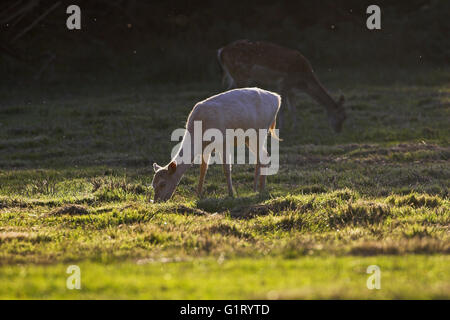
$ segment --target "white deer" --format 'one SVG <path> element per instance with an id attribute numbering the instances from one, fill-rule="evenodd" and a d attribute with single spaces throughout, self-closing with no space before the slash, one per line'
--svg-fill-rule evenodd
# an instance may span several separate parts
<path id="1" fill-rule="evenodd" d="M 270 131 L 271 135 L 278 139 L 274 131 L 275 127 L 277 114 L 281 103 L 281 98 L 278 94 L 257 88 L 243 88 L 228 91 L 211 97 L 196 104 L 187 119 L 186 130 L 180 148 L 175 156 L 166 166 L 162 167 L 154 163 L 155 174 L 152 183 L 155 201 L 167 201 L 173 194 L 184 173 L 192 164 L 198 154 L 202 154 L 201 161 L 200 174 L 197 192 L 200 197 L 210 156 L 203 151 L 207 144 L 203 142 L 202 148 L 195 153 L 194 141 L 199 138 L 198 133 L 203 137 L 204 130 L 217 129 L 222 133 L 224 147 L 219 152 L 222 158 L 223 168 L 227 183 L 229 196 L 233 196 L 233 191 L 231 173 L 231 162 L 224 159 L 230 160 L 230 154 L 227 150 L 226 129 L 241 129 L 245 131 L 252 129 L 258 131 L 262 129 Z M 256 150 L 251 150 L 256 156 L 256 164 L 254 182 L 254 190 L 256 191 L 259 179 L 259 192 L 265 188 L 265 175 L 261 174 L 261 168 L 267 165 L 261 162 L 260 155 L 267 156 L 267 153 L 257 137 Z M 194 121 L 201 121 L 202 127 L 202 132 L 194 132 Z M 184 152 L 190 155 L 190 162 L 182 161 Z M 235 146 L 239 139 L 235 139 L 229 144 Z M 250 150 L 252 145 L 244 140 Z M 185 136 L 189 133 L 190 139 Z"/>
<path id="2" fill-rule="evenodd" d="M 300 52 L 268 42 L 259 41 L 253 42 L 246 40 L 238 40 L 218 50 L 218 59 L 224 72 L 223 81 L 228 83 L 228 89 L 254 85 L 280 93 L 289 111 L 296 111 L 291 107 L 295 91 L 305 92 L 326 109 L 330 125 L 337 133 L 341 131 L 346 115 L 343 105 L 345 96 L 341 95 L 337 102 L 333 99 L 321 83 L 314 72 L 310 63 Z M 283 111 L 280 115 L 280 126 L 281 126 Z M 296 124 L 296 117 L 293 115 L 294 127 Z"/>

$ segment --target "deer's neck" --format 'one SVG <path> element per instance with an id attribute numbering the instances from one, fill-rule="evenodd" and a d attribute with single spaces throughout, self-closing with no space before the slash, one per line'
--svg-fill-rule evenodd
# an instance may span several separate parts
<path id="1" fill-rule="evenodd" d="M 178 165 L 177 164 L 177 168 L 174 174 L 174 177 L 177 183 L 178 184 L 184 174 L 191 166 L 191 164 L 187 164 L 183 163 Z"/>
<path id="2" fill-rule="evenodd" d="M 175 173 L 175 177 L 179 183 L 179 181 L 187 170 L 191 167 L 194 162 L 195 157 L 194 148 L 194 144 L 193 133 L 189 132 L 193 130 L 189 126 L 185 133 L 181 144 L 176 154 L 173 158 L 172 161 L 176 160 L 177 168 Z"/>
<path id="3" fill-rule="evenodd" d="M 313 72 L 313 77 L 312 81 L 309 82 L 307 90 L 306 90 L 308 94 L 314 98 L 318 103 L 325 107 L 327 111 L 333 111 L 337 109 L 336 103 L 327 90 L 321 83 L 315 74 Z"/>

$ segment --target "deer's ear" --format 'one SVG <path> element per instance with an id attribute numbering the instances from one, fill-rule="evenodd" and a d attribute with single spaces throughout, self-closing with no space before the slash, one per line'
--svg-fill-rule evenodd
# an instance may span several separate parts
<path id="1" fill-rule="evenodd" d="M 177 162 L 175 160 L 171 162 L 168 166 L 168 170 L 170 174 L 173 174 L 176 170 L 177 166 Z"/>
<path id="2" fill-rule="evenodd" d="M 161 168 L 156 162 L 154 163 L 153 164 L 153 168 L 155 172 L 157 171 Z"/>
<path id="3" fill-rule="evenodd" d="M 344 105 L 345 99 L 344 95 L 341 94 L 338 102 L 340 106 L 341 105 L 342 107 L 343 103 Z"/>

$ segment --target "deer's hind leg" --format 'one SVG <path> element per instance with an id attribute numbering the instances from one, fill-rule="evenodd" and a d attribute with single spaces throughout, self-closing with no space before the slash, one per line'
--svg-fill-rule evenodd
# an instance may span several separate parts
<path id="1" fill-rule="evenodd" d="M 256 192 L 258 189 L 258 181 L 260 185 L 261 183 L 261 164 L 258 149 L 259 151 L 259 136 L 257 136 L 256 146 L 251 145 L 249 141 L 247 139 L 246 144 L 249 150 L 253 153 L 256 158 L 256 160 L 254 178 L 253 190 Z"/>
<path id="2" fill-rule="evenodd" d="M 289 106 L 289 116 L 292 120 L 292 125 L 293 129 L 296 129 L 298 124 L 298 122 L 295 103 L 295 95 L 293 91 L 294 90 L 289 90 L 285 95 L 287 103 Z"/>
<path id="3" fill-rule="evenodd" d="M 224 70 L 224 73 L 222 79 L 222 85 L 226 87 L 226 90 L 230 90 L 237 87 L 236 83 L 232 76 L 227 72 L 229 71 Z"/>
<path id="4" fill-rule="evenodd" d="M 259 179 L 259 192 L 263 192 L 265 188 L 266 182 L 266 175 L 264 175 L 260 174 Z"/>
<path id="5" fill-rule="evenodd" d="M 261 163 L 260 154 L 259 152 L 258 155 L 258 159 L 257 166 L 258 174 L 257 176 L 255 171 L 255 180 L 254 184 L 255 190 L 256 192 L 256 188 L 258 181 L 259 183 L 259 192 L 263 192 L 265 188 L 266 182 L 266 175 L 261 173 L 261 169 L 265 167 L 266 167 L 266 165 Z M 268 155 L 266 150 L 265 150 L 263 146 L 261 146 L 261 151 L 260 149 L 261 154 L 264 154 L 266 159 Z"/>
<path id="6" fill-rule="evenodd" d="M 285 118 L 288 113 L 291 120 L 292 119 L 291 125 L 295 128 L 297 124 L 296 114 L 296 110 L 294 102 L 294 94 L 291 86 L 288 82 L 284 82 L 279 86 L 279 91 L 282 98 L 282 105 L 281 109 L 278 114 L 279 116 L 279 127 L 285 126 Z"/>
<path id="7" fill-rule="evenodd" d="M 255 154 L 256 158 L 255 172 L 254 181 L 254 191 L 257 192 L 255 191 L 263 192 L 265 188 L 266 182 L 266 175 L 262 174 L 261 173 L 261 168 L 263 168 L 267 166 L 267 164 L 262 164 L 261 162 L 261 158 L 259 157 L 263 156 L 266 159 L 268 159 L 268 154 L 266 149 L 265 149 L 263 144 L 260 144 L 260 139 L 258 135 L 257 140 L 257 146 L 255 150 L 255 147 L 251 148 L 251 145 L 247 143 L 247 148 Z M 258 187 L 259 184 L 259 189 Z"/>

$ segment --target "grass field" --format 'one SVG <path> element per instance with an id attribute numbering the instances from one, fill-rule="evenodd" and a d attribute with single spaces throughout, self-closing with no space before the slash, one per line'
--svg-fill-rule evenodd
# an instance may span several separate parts
<path id="1" fill-rule="evenodd" d="M 335 95 L 340 88 L 345 95 L 348 117 L 341 135 L 333 135 L 322 108 L 305 96 L 299 96 L 297 112 L 299 127 L 295 130 L 286 127 L 280 130 L 280 172 L 268 177 L 267 192 L 259 194 L 252 192 L 253 166 L 247 165 L 233 166 L 233 181 L 237 197 L 228 198 L 221 166 L 211 166 L 207 174 L 204 197 L 199 200 L 195 193 L 199 168 L 195 165 L 182 180 L 172 200 L 166 203 L 151 204 L 152 160 L 165 165 L 176 142 L 170 142 L 170 133 L 183 125 L 194 103 L 220 91 L 220 83 L 159 84 L 143 79 L 125 83 L 112 79 L 91 79 L 5 85 L 0 88 L 0 298 L 162 298 L 199 299 L 265 298 L 272 299 L 297 298 L 450 298 L 450 199 L 450 70 L 426 68 L 409 69 L 369 69 L 356 72 L 352 70 L 324 70 L 317 73 Z M 81 268 L 81 290 L 66 289 L 67 267 L 75 264 Z M 366 286 L 369 265 L 378 265 L 381 271 L 381 290 L 369 290 Z"/>

